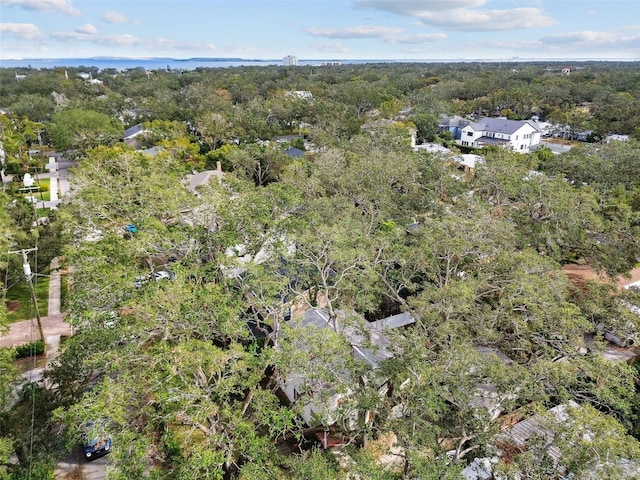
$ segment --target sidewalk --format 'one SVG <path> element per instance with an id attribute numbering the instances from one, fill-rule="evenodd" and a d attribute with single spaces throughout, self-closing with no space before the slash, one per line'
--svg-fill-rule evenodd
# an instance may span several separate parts
<path id="1" fill-rule="evenodd" d="M 64 317 L 61 311 L 61 284 L 58 258 L 53 258 L 50 267 L 50 275 L 48 309 L 45 316 L 40 317 L 46 344 L 47 360 L 51 360 L 57 356 L 61 336 L 72 336 L 72 330 L 69 324 L 64 323 Z M 39 339 L 39 333 L 36 319 L 32 319 L 14 323 L 9 325 L 9 330 L 6 335 L 0 335 L 0 348 L 30 343 Z M 38 174 L 38 178 L 50 178 L 50 201 L 40 201 L 35 205 L 50 208 L 57 208 L 59 201 L 59 172 L 43 172 Z M 9 183 L 12 179 L 12 175 L 5 175 L 4 181 Z"/>
<path id="2" fill-rule="evenodd" d="M 20 383 L 14 387 L 12 394 L 13 398 L 9 401 L 9 405 L 15 405 L 19 400 L 18 392 L 24 383 L 36 383 L 47 388 L 51 387 L 46 380 L 44 375 L 46 367 L 58 356 L 60 344 L 62 336 L 70 336 L 72 332 L 70 326 L 64 322 L 64 317 L 60 310 L 60 303 L 61 282 L 58 258 L 54 258 L 51 263 L 50 272 L 48 315 L 41 318 L 46 347 L 45 351 L 46 359 L 46 366 L 33 369 L 22 374 Z M 0 347 L 9 347 L 33 342 L 40 339 L 37 323 L 37 318 L 11 324 L 8 334 L 0 337 Z"/>
<path id="3" fill-rule="evenodd" d="M 41 321 L 47 347 L 47 359 L 54 358 L 58 350 L 61 336 L 72 336 L 71 326 L 64 322 L 64 315 L 60 311 L 60 301 L 61 283 L 58 260 L 56 257 L 51 264 L 49 291 L 49 303 L 47 316 L 41 317 Z M 39 335 L 36 319 L 32 319 L 14 323 L 9 325 L 9 331 L 6 335 L 0 336 L 0 347 L 6 347 L 29 343 L 39 339 Z"/>

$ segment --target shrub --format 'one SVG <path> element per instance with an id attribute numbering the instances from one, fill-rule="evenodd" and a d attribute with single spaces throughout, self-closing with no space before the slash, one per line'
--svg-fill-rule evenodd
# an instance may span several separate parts
<path id="1" fill-rule="evenodd" d="M 16 347 L 15 352 L 15 359 L 25 358 L 35 354 L 36 355 L 42 355 L 45 351 L 45 343 L 41 340 L 37 340 L 37 341 L 22 345 Z"/>

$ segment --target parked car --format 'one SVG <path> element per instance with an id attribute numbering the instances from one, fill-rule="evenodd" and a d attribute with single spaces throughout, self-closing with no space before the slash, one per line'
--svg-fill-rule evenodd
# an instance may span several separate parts
<path id="1" fill-rule="evenodd" d="M 159 280 L 164 279 L 168 279 L 168 280 L 172 279 L 172 274 L 165 270 L 161 270 L 154 273 L 154 277 L 156 281 Z"/>
<path id="2" fill-rule="evenodd" d="M 137 277 L 134 281 L 134 285 L 136 288 L 140 288 L 149 281 L 171 280 L 175 277 L 173 274 L 165 270 L 161 270 L 147 276 L 141 276 Z"/>
<path id="3" fill-rule="evenodd" d="M 138 229 L 136 225 L 132 224 L 126 224 L 123 228 L 122 232 L 123 232 L 124 237 L 130 239 L 138 232 Z"/>
<path id="4" fill-rule="evenodd" d="M 84 424 L 82 430 L 82 445 L 86 459 L 90 461 L 107 454 L 111 451 L 112 445 L 112 440 L 110 436 L 105 433 L 104 422 L 95 422 L 91 421 Z"/>

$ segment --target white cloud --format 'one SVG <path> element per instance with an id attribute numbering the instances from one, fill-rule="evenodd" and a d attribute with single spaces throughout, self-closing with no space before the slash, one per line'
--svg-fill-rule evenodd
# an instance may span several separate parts
<path id="1" fill-rule="evenodd" d="M 636 30 L 631 34 L 627 34 L 615 32 L 581 31 L 547 36 L 540 39 L 541 44 L 552 47 L 580 47 L 586 49 L 617 48 L 631 48 L 640 49 L 640 36 Z"/>
<path id="2" fill-rule="evenodd" d="M 547 16 L 539 8 L 519 8 L 508 10 L 481 10 L 461 9 L 444 12 L 425 12 L 419 19 L 424 23 L 449 29 L 469 31 L 489 31 L 516 30 L 550 26 L 556 23 L 552 18 Z"/>
<path id="3" fill-rule="evenodd" d="M 389 0 L 355 0 L 355 4 L 362 8 L 381 10 L 395 14 L 419 19 L 422 23 L 447 29 L 469 31 L 491 31 L 510 30 L 551 26 L 557 22 L 547 15 L 539 8 L 518 8 L 502 10 L 477 8 L 486 5 L 487 0 L 409 0 L 405 1 Z"/>
<path id="4" fill-rule="evenodd" d="M 93 35 L 97 34 L 97 30 L 95 26 L 89 23 L 86 24 L 76 28 L 75 31 L 78 33 L 88 35 Z"/>
<path id="5" fill-rule="evenodd" d="M 131 20 L 125 15 L 121 13 L 111 10 L 107 10 L 102 13 L 100 19 L 107 23 L 114 24 L 137 23 L 139 23 L 135 20 Z"/>
<path id="6" fill-rule="evenodd" d="M 145 41 L 133 35 L 127 34 L 122 34 L 120 35 L 109 35 L 98 37 L 93 41 L 97 44 L 109 46 L 138 46 L 143 45 Z"/>
<path id="7" fill-rule="evenodd" d="M 534 57 L 554 56 L 571 57 L 595 56 L 596 51 L 598 56 L 613 58 L 638 58 L 640 54 L 640 27 L 636 26 L 624 27 L 612 32 L 596 31 L 586 31 L 570 32 L 551 35 L 535 40 L 497 41 L 490 41 L 483 43 L 483 47 L 510 52 L 524 52 Z"/>
<path id="8" fill-rule="evenodd" d="M 131 34 L 109 35 L 102 35 L 97 33 L 97 29 L 88 23 L 83 27 L 77 28 L 75 32 L 56 32 L 51 35 L 54 39 L 63 43 L 80 42 L 88 43 L 100 46 L 112 47 L 122 47 L 144 49 L 155 52 L 170 51 L 178 51 L 191 52 L 195 51 L 208 52 L 218 51 L 218 47 L 209 43 L 197 43 L 176 41 L 164 38 L 142 38 Z"/>
<path id="9" fill-rule="evenodd" d="M 355 26 L 357 27 L 335 28 L 310 28 L 306 29 L 306 32 L 313 36 L 329 38 L 350 39 L 375 38 L 386 38 L 403 33 L 405 29 L 379 26 Z"/>
<path id="10" fill-rule="evenodd" d="M 0 0 L 1 5 L 14 6 L 33 11 L 61 13 L 72 16 L 80 16 L 80 11 L 73 7 L 71 0 Z"/>
<path id="11" fill-rule="evenodd" d="M 38 27 L 34 24 L 22 23 L 0 23 L 0 32 L 3 36 L 12 37 L 24 41 L 32 41 L 41 39 L 42 35 Z"/>
<path id="12" fill-rule="evenodd" d="M 355 26 L 357 27 L 335 28 L 309 28 L 305 31 L 313 36 L 320 37 L 340 39 L 377 39 L 387 43 L 409 43 L 413 44 L 422 43 L 429 43 L 445 39 L 446 35 L 441 33 L 429 34 L 407 34 L 405 29 L 400 28 L 377 26 Z"/>
<path id="13" fill-rule="evenodd" d="M 438 41 L 443 40 L 448 36 L 439 32 L 434 34 L 421 34 L 405 35 L 401 35 L 389 41 L 391 43 L 419 44 L 426 43 L 430 43 Z"/>
<path id="14" fill-rule="evenodd" d="M 208 43 L 197 43 L 177 41 L 170 39 L 160 37 L 152 39 L 146 39 L 142 42 L 147 46 L 151 46 L 155 49 L 162 50 L 167 50 L 190 51 L 194 50 L 203 51 L 214 51 L 218 49 L 215 45 Z"/>
<path id="15" fill-rule="evenodd" d="M 345 45 L 340 42 L 332 42 L 334 43 L 314 44 L 310 45 L 315 49 L 321 52 L 328 53 L 347 53 L 349 50 Z"/>
<path id="16" fill-rule="evenodd" d="M 140 45 L 144 41 L 130 34 L 116 35 L 98 35 L 90 34 L 83 32 L 77 31 L 75 32 L 54 32 L 52 35 L 53 38 L 61 42 L 66 43 L 74 41 L 88 42 L 100 45 L 116 46 L 117 45 Z"/>
<path id="17" fill-rule="evenodd" d="M 450 0 L 446 1 L 438 0 L 355 0 L 354 3 L 362 8 L 365 8 L 384 11 L 399 15 L 410 16 L 419 16 L 422 12 L 445 11 L 455 9 L 480 7 L 485 4 L 487 0 Z"/>

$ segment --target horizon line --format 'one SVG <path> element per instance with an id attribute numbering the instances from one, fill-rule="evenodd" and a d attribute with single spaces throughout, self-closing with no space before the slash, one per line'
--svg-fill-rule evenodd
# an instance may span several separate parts
<path id="1" fill-rule="evenodd" d="M 605 61 L 636 62 L 640 59 L 635 59 L 608 57 L 572 57 L 558 58 L 536 57 L 517 57 L 471 58 L 448 58 L 444 59 L 432 58 L 335 58 L 331 57 L 319 58 L 298 58 L 298 62 L 323 61 L 342 61 L 347 62 L 351 61 L 366 62 L 410 62 L 414 63 L 421 62 L 469 62 L 522 61 L 550 61 L 554 62 L 571 61 Z M 158 60 L 191 61 L 195 60 L 206 61 L 236 61 L 259 62 L 282 62 L 284 57 L 274 58 L 218 57 L 195 56 L 182 58 L 163 56 L 100 56 L 42 57 L 0 57 L 0 61 L 26 61 L 30 60 L 39 61 L 68 60 L 129 60 L 133 61 L 137 60 L 148 61 Z"/>

